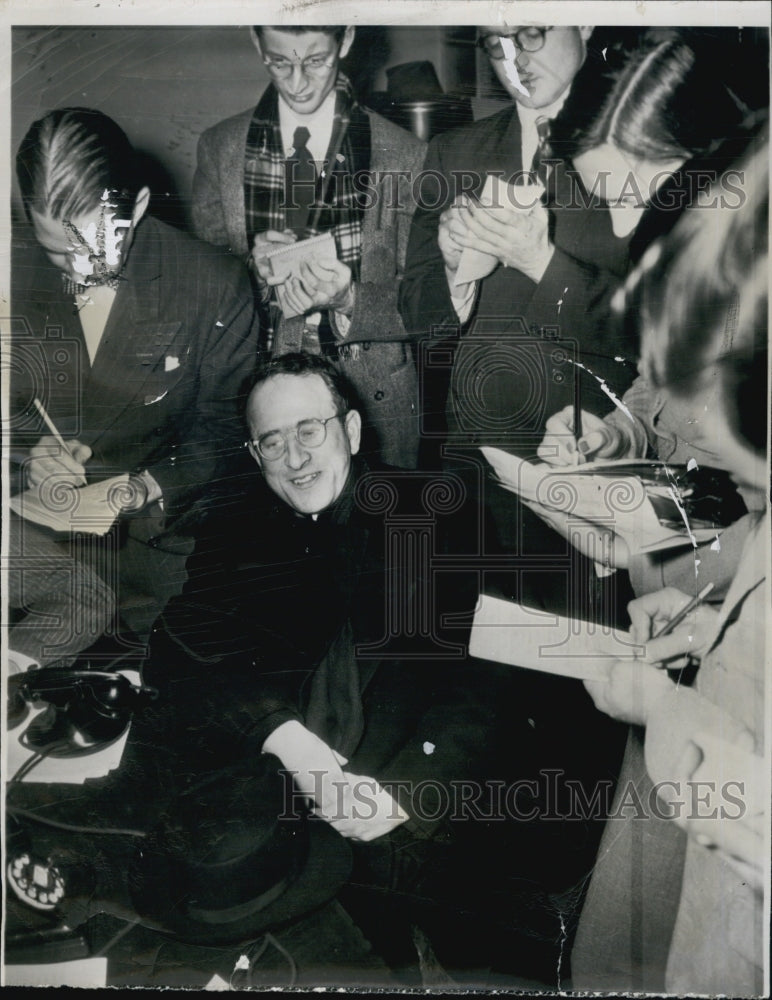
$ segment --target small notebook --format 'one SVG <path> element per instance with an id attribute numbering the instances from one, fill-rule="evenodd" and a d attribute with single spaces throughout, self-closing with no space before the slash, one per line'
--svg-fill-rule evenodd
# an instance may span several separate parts
<path id="1" fill-rule="evenodd" d="M 10 506 L 20 517 L 59 532 L 78 531 L 101 536 L 108 532 L 123 508 L 123 504 L 128 498 L 128 474 L 124 474 L 79 488 L 63 485 L 31 489 L 10 498 Z"/>
<path id="2" fill-rule="evenodd" d="M 297 274 L 300 264 L 305 261 L 337 260 L 337 252 L 334 237 L 329 232 L 290 244 L 282 245 L 264 255 L 269 262 L 273 276 L 285 280 Z M 277 297 L 285 317 L 289 318 L 299 315 L 286 301 L 281 283 L 276 286 Z"/>

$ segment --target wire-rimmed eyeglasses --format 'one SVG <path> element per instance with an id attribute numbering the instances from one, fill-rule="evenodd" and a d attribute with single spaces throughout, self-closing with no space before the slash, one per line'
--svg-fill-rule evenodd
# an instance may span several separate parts
<path id="1" fill-rule="evenodd" d="M 290 76 L 294 66 L 299 65 L 304 75 L 315 75 L 331 67 L 338 53 L 315 54 L 302 59 L 297 58 L 291 59 L 281 56 L 275 56 L 267 55 L 263 56 L 263 62 L 271 74 L 279 78 L 286 78 Z"/>
<path id="2" fill-rule="evenodd" d="M 505 54 L 501 41 L 502 37 L 511 39 L 518 50 L 529 53 L 536 52 L 543 48 L 546 38 L 546 33 L 552 30 L 552 27 L 544 27 L 524 26 L 513 32 L 490 33 L 482 35 L 477 39 L 477 46 L 483 49 L 490 58 L 497 60 L 505 59 Z"/>
<path id="3" fill-rule="evenodd" d="M 325 419 L 315 418 L 307 418 L 297 423 L 294 428 L 283 430 L 273 430 L 266 433 L 257 439 L 245 442 L 252 452 L 256 452 L 260 457 L 269 462 L 277 460 L 286 453 L 288 446 L 288 436 L 292 433 L 302 448 L 319 448 L 327 438 L 327 424 L 338 417 L 342 417 L 346 414 L 339 412 Z"/>

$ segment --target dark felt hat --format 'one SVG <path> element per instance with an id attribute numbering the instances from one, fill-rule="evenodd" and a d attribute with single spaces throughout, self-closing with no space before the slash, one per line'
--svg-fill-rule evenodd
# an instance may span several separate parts
<path id="1" fill-rule="evenodd" d="M 293 805 L 291 777 L 280 772 L 281 762 L 266 753 L 227 771 L 206 778 L 177 798 L 167 818 L 145 839 L 128 878 L 132 899 L 143 924 L 195 944 L 236 944 L 257 938 L 265 931 L 294 920 L 324 904 L 336 894 L 351 872 L 351 846 L 325 821 L 309 816 L 298 799 Z"/>
<path id="2" fill-rule="evenodd" d="M 437 76 L 433 63 L 427 60 L 399 64 L 386 70 L 387 82 L 387 92 L 391 100 L 398 102 L 408 102 L 422 100 L 430 100 L 442 97 L 444 93 Z"/>

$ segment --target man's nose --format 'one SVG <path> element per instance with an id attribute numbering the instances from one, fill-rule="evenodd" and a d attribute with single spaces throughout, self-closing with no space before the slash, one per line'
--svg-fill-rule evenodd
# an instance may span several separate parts
<path id="1" fill-rule="evenodd" d="M 297 62 L 292 64 L 291 85 L 295 92 L 307 83 L 307 75 L 302 63 L 303 62 Z"/>
<path id="2" fill-rule="evenodd" d="M 286 464 L 293 469 L 300 469 L 311 459 L 310 452 L 300 444 L 295 434 L 290 434 L 287 438 L 287 447 L 285 457 Z"/>
<path id="3" fill-rule="evenodd" d="M 526 68 L 529 64 L 529 58 L 527 52 L 523 50 L 519 50 L 517 54 L 515 62 L 518 68 Z"/>

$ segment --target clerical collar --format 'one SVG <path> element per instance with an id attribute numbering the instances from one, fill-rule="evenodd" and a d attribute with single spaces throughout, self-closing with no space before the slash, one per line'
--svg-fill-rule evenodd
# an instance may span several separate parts
<path id="1" fill-rule="evenodd" d="M 289 156 L 293 149 L 293 139 L 296 127 L 303 126 L 311 133 L 307 145 L 313 159 L 321 163 L 326 157 L 332 135 L 337 91 L 333 89 L 316 111 L 309 115 L 298 115 L 284 100 L 280 93 L 278 98 L 279 120 L 284 156 Z"/>

